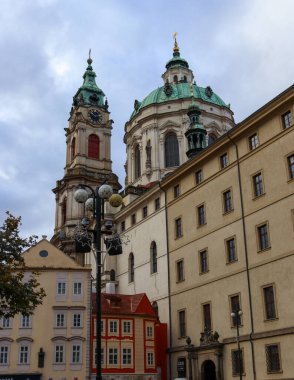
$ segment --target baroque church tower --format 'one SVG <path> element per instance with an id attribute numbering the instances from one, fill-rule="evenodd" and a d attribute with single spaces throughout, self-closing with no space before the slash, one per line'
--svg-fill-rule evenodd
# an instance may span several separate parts
<path id="1" fill-rule="evenodd" d="M 195 77 L 186 60 L 181 57 L 175 33 L 174 40 L 173 56 L 166 64 L 166 69 L 162 76 L 163 85 L 154 90 L 141 101 L 135 99 L 133 112 L 125 125 L 124 141 L 126 145 L 127 154 L 125 183 L 127 192 L 138 191 L 133 188 L 146 188 L 159 181 L 190 158 L 193 153 L 198 151 L 198 147 L 190 147 L 196 132 L 195 128 L 197 123 L 197 135 L 201 125 L 205 129 L 198 135 L 207 139 L 201 144 L 201 149 L 214 141 L 235 125 L 232 111 L 229 106 L 214 92 L 210 86 L 200 87 L 196 82 Z M 189 109 L 193 98 L 193 110 Z M 189 134 L 185 136 L 189 128 Z M 194 124 L 191 130 L 191 123 Z"/>
<path id="2" fill-rule="evenodd" d="M 83 266 L 85 262 L 84 253 L 76 251 L 74 236 L 74 229 L 85 215 L 84 205 L 78 204 L 74 199 L 73 195 L 77 188 L 82 184 L 90 186 L 94 189 L 106 180 L 113 187 L 114 191 L 118 191 L 120 187 L 117 176 L 112 172 L 111 149 L 111 133 L 113 121 L 109 117 L 108 104 L 104 93 L 97 85 L 95 79 L 96 75 L 92 67 L 92 59 L 89 57 L 87 61 L 88 65 L 83 77 L 83 84 L 78 90 L 74 97 L 69 120 L 68 128 L 65 128 L 66 144 L 66 164 L 64 170 L 64 175 L 62 179 L 57 181 L 56 186 L 53 190 L 56 200 L 56 205 L 55 226 L 54 235 L 51 240 L 56 246 L 75 259 Z"/>

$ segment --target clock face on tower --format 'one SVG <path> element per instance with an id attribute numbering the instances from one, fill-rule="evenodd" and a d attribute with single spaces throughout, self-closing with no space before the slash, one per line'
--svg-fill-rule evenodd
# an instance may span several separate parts
<path id="1" fill-rule="evenodd" d="M 90 118 L 92 122 L 97 123 L 101 123 L 102 119 L 102 115 L 101 114 L 98 110 L 94 109 L 90 109 L 88 113 Z"/>

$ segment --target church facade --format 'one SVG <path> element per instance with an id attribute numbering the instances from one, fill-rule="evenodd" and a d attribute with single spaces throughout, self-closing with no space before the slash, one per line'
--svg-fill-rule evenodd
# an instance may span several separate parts
<path id="1" fill-rule="evenodd" d="M 122 294 L 146 293 L 161 321 L 168 324 L 168 370 L 170 379 L 181 377 L 197 380 L 227 380 L 242 376 L 248 379 L 293 379 L 294 368 L 290 356 L 293 341 L 293 317 L 289 303 L 294 288 L 292 270 L 293 262 L 294 213 L 293 209 L 294 179 L 294 136 L 293 132 L 294 86 L 289 88 L 236 126 L 232 110 L 209 86 L 199 87 L 187 61 L 181 57 L 176 38 L 173 53 L 162 76 L 163 85 L 149 94 L 141 101 L 134 101 L 134 111 L 125 125 L 124 141 L 127 148 L 124 205 L 112 218 L 116 230 L 127 244 L 123 245 L 123 254 L 115 257 L 106 256 L 104 263 L 103 288 Z M 81 183 L 95 188 L 106 180 L 117 191 L 121 190 L 117 177 L 112 171 L 110 154 L 111 122 L 104 93 L 97 87 L 90 57 L 83 84 L 75 96 L 68 127 L 66 131 L 67 151 L 65 174 L 53 190 L 56 195 L 56 225 L 52 242 L 83 265 L 88 261 L 85 253 L 76 251 L 74 228 L 85 215 L 85 210 L 73 200 L 73 193 Z"/>

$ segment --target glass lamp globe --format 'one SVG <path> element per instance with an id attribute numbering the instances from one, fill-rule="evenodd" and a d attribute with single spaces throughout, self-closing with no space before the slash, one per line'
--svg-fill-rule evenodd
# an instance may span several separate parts
<path id="1" fill-rule="evenodd" d="M 122 197 L 118 194 L 112 194 L 110 198 L 109 197 L 109 202 L 112 207 L 117 207 L 121 206 L 123 201 L 122 202 Z"/>
<path id="2" fill-rule="evenodd" d="M 88 192 L 84 189 L 79 189 L 75 191 L 74 195 L 74 199 L 79 203 L 85 203 L 88 198 Z"/>
<path id="3" fill-rule="evenodd" d="M 102 184 L 104 185 L 101 185 L 98 191 L 99 197 L 103 199 L 107 199 L 112 195 L 113 191 L 113 190 L 111 186 L 107 184 Z"/>
<path id="4" fill-rule="evenodd" d="M 88 198 L 85 203 L 85 207 L 87 211 L 93 211 L 94 207 L 94 201 L 92 197 L 90 198 Z"/>

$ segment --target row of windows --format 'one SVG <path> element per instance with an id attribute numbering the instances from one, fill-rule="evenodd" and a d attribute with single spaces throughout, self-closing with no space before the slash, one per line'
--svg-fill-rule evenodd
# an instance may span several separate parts
<path id="1" fill-rule="evenodd" d="M 277 319 L 277 312 L 275 292 L 275 288 L 274 284 L 270 284 L 262 287 L 263 306 L 264 314 L 264 320 L 269 321 Z M 229 297 L 229 303 L 230 315 L 231 327 L 234 328 L 238 325 L 239 326 L 243 326 L 243 319 L 242 314 L 240 315 L 236 311 L 242 310 L 241 303 L 241 298 L 240 294 L 235 294 L 230 296 Z M 202 320 L 203 330 L 212 331 L 212 306 L 210 301 L 201 305 L 202 311 Z M 178 310 L 178 320 L 179 324 L 178 326 L 179 338 L 184 338 L 187 336 L 186 325 L 187 316 L 186 315 L 186 310 Z"/>
<path id="2" fill-rule="evenodd" d="M 19 344 L 18 357 L 18 364 L 23 365 L 30 365 L 30 359 L 31 349 L 30 344 L 26 343 Z M 78 343 L 74 343 L 71 347 L 71 364 L 81 364 L 82 360 L 82 344 Z M 3 341 L 0 346 L 0 365 L 4 365 L 6 366 L 10 364 L 10 344 L 6 344 Z M 65 344 L 56 344 L 54 347 L 54 364 L 65 364 Z M 15 360 L 15 357 L 12 357 L 13 361 Z"/>
<path id="3" fill-rule="evenodd" d="M 56 285 L 56 294 L 60 296 L 63 295 L 63 296 L 66 295 L 67 291 L 67 287 L 68 285 L 66 281 L 58 281 Z M 75 281 L 74 283 L 73 281 L 72 294 L 76 296 L 81 296 L 82 294 L 83 286 L 82 282 L 78 281 Z"/>
<path id="4" fill-rule="evenodd" d="M 273 343 L 265 345 L 265 360 L 267 373 L 278 373 L 282 372 L 281 360 L 280 347 L 280 343 Z M 231 351 L 232 365 L 232 375 L 234 376 L 242 374 L 245 375 L 245 370 L 244 355 L 242 347 L 240 351 L 235 349 Z"/>
<path id="5" fill-rule="evenodd" d="M 67 325 L 67 313 L 65 312 L 57 312 L 55 315 L 54 326 L 57 327 L 66 327 Z M 76 328 L 82 327 L 82 320 L 83 322 L 82 316 L 83 316 L 82 312 L 73 312 L 71 316 L 71 327 Z M 30 315 L 31 316 L 22 315 L 20 318 L 20 328 L 32 328 L 32 316 Z M 2 318 L 0 322 L 0 328 L 6 329 L 8 328 L 12 328 L 13 324 L 13 318 Z"/>
<path id="6" fill-rule="evenodd" d="M 106 364 L 112 366 L 116 366 L 120 365 L 124 366 L 128 365 L 133 366 L 133 349 L 129 347 L 121 349 L 121 353 L 117 347 L 108 347 L 107 352 L 107 357 L 105 358 L 104 347 L 101 348 L 100 361 L 102 366 Z M 145 359 L 147 367 L 153 367 L 155 364 L 155 358 L 153 350 L 147 350 Z M 97 352 L 95 348 L 95 364 L 97 364 Z"/>
<path id="7" fill-rule="evenodd" d="M 256 227 L 257 234 L 258 238 L 258 251 L 266 250 L 270 248 L 270 242 L 269 237 L 268 224 L 264 223 Z M 237 261 L 236 237 L 231 237 L 225 240 L 226 263 L 229 264 Z M 206 248 L 199 251 L 199 273 L 202 274 L 207 273 L 209 270 L 208 249 Z M 181 259 L 176 262 L 176 278 L 177 282 L 185 281 L 184 268 L 184 259 Z"/>
<path id="8" fill-rule="evenodd" d="M 154 212 L 158 211 L 160 208 L 160 199 L 159 197 L 154 200 Z M 142 219 L 145 219 L 148 215 L 148 207 L 146 204 L 142 209 Z M 137 221 L 137 217 L 136 213 L 135 213 L 131 215 L 131 225 L 135 225 Z M 120 225 L 120 228 L 121 232 L 124 232 L 126 228 L 126 224 L 125 221 L 122 221 Z"/>
<path id="9" fill-rule="evenodd" d="M 90 158 L 99 159 L 100 157 L 100 141 L 98 136 L 94 134 L 91 134 L 88 138 L 88 157 Z M 72 161 L 75 157 L 76 153 L 76 138 L 74 137 L 71 142 L 71 159 Z"/>
<path id="10" fill-rule="evenodd" d="M 152 274 L 157 273 L 158 269 L 158 261 L 157 250 L 157 246 L 155 241 L 153 241 L 150 246 L 150 273 Z M 128 265 L 129 283 L 130 283 L 134 281 L 134 273 L 135 265 L 134 254 L 131 252 L 129 255 L 128 261 Z"/>

